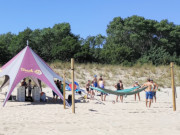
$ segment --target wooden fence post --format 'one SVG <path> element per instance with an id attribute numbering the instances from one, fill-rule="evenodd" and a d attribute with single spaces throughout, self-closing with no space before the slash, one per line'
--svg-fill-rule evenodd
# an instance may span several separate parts
<path id="1" fill-rule="evenodd" d="M 174 66 L 172 61 L 170 65 L 171 69 L 171 76 L 172 90 L 173 104 L 173 111 L 176 111 L 176 105 L 175 92 L 175 87 L 174 74 Z"/>
<path id="2" fill-rule="evenodd" d="M 65 81 L 65 71 L 63 74 L 63 95 L 64 101 L 63 99 L 64 109 L 66 109 L 66 103 L 65 100 L 66 102 L 65 97 L 65 84 L 66 86 Z"/>
<path id="3" fill-rule="evenodd" d="M 74 84 L 74 58 L 71 58 L 71 70 L 73 71 L 71 71 L 72 85 L 72 113 L 75 113 L 75 97 Z"/>

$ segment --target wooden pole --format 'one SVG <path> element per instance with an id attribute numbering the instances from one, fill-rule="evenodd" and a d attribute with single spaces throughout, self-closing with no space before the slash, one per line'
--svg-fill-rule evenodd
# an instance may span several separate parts
<path id="1" fill-rule="evenodd" d="M 74 85 L 74 60 L 75 59 L 71 58 L 71 70 L 73 71 L 71 71 L 72 85 L 72 113 L 75 113 L 75 98 Z"/>
<path id="2" fill-rule="evenodd" d="M 65 81 L 65 71 L 63 74 L 63 95 L 64 101 L 63 99 L 64 109 L 66 109 L 66 103 L 65 100 L 66 102 L 65 97 L 65 84 L 66 86 Z"/>
<path id="3" fill-rule="evenodd" d="M 172 90 L 173 104 L 173 111 L 176 111 L 176 106 L 175 93 L 175 87 L 174 74 L 174 66 L 172 61 L 170 65 L 171 69 L 171 76 Z"/>

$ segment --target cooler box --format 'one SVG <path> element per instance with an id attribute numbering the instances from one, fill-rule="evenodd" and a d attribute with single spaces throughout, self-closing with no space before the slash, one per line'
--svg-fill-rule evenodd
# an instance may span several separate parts
<path id="1" fill-rule="evenodd" d="M 17 101 L 24 102 L 25 102 L 25 88 L 26 87 L 22 86 L 18 88 L 17 91 Z"/>
<path id="2" fill-rule="evenodd" d="M 32 90 L 32 98 L 34 102 L 40 102 L 40 95 L 41 89 L 38 87 L 34 87 Z"/>

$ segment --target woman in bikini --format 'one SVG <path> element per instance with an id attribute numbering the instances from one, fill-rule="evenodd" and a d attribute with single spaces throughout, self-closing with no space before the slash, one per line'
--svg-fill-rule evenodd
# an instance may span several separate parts
<path id="1" fill-rule="evenodd" d="M 115 88 L 117 88 L 117 90 L 123 90 L 124 89 L 123 86 L 122 80 L 118 80 L 120 81 L 115 85 Z M 123 102 L 123 96 L 120 96 L 120 101 Z M 116 101 L 117 103 L 118 101 L 118 96 L 117 94 Z"/>
<path id="2" fill-rule="evenodd" d="M 134 85 L 132 86 L 135 87 L 140 86 L 137 81 L 136 81 Z M 140 102 L 140 94 L 138 92 L 137 95 L 139 99 Z M 136 100 L 136 94 L 134 94 L 135 96 L 135 102 Z"/>

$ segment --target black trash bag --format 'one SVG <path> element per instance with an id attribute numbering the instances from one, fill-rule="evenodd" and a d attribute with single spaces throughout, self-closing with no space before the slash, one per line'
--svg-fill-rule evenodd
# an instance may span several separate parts
<path id="1" fill-rule="evenodd" d="M 72 95 L 68 95 L 68 102 L 72 102 Z"/>

